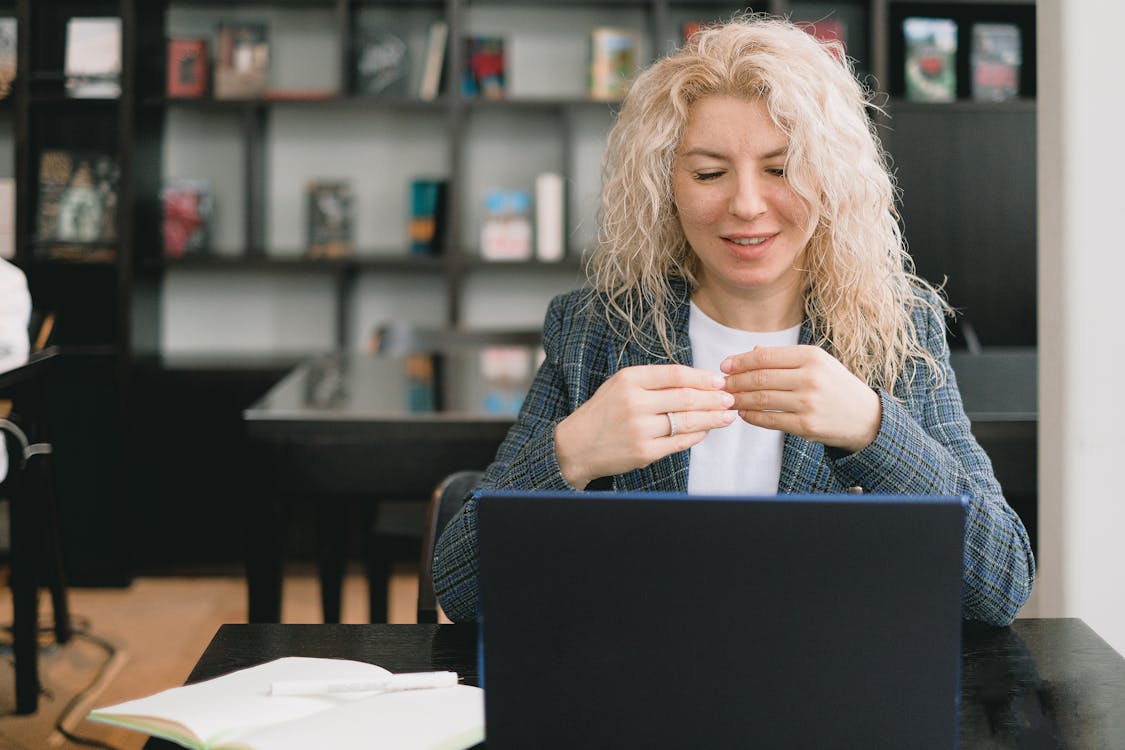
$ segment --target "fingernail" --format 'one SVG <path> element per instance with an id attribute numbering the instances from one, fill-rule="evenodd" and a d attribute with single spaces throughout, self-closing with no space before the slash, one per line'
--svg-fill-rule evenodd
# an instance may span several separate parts
<path id="1" fill-rule="evenodd" d="M 729 372 L 732 366 L 732 358 L 730 357 L 725 358 L 720 365 L 720 369 L 724 372 Z"/>
<path id="2" fill-rule="evenodd" d="M 728 392 L 723 392 L 723 404 L 724 408 L 728 408 L 733 406 L 735 400 L 734 395 Z"/>
<path id="3" fill-rule="evenodd" d="M 738 412 L 735 410 L 726 411 L 723 415 L 724 421 L 728 424 L 733 423 L 738 416 Z"/>

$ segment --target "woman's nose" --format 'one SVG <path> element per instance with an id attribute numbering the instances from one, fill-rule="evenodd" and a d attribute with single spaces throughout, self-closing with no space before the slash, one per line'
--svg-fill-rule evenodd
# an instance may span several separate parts
<path id="1" fill-rule="evenodd" d="M 737 180 L 734 192 L 730 199 L 729 210 L 731 214 L 745 220 L 750 220 L 766 212 L 767 204 L 762 184 L 755 175 L 742 176 Z"/>

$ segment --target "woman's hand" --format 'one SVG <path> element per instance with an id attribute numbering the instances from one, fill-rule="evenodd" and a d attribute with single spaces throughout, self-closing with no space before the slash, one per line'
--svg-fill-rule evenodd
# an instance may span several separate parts
<path id="1" fill-rule="evenodd" d="M 721 375 L 682 365 L 646 365 L 625 368 L 604 382 L 589 400 L 557 425 L 555 435 L 557 460 L 563 475 L 572 486 L 582 490 L 595 478 L 617 474 L 648 465 L 663 457 L 689 448 L 703 440 L 709 430 L 730 425 L 736 414 L 731 410 L 735 397 L 722 390 L 725 380 Z M 669 434 L 674 420 L 675 434 Z"/>
<path id="2" fill-rule="evenodd" d="M 797 435 L 805 439 L 852 452 L 865 448 L 876 438 L 881 421 L 881 402 L 878 394 L 824 350 L 813 345 L 775 347 L 759 347 L 749 352 L 728 357 L 719 368 L 728 375 L 725 388 L 735 396 L 735 407 L 743 419 L 750 424 Z"/>

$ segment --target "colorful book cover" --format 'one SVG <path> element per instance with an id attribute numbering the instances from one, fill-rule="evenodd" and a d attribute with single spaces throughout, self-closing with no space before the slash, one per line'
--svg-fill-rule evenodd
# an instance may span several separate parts
<path id="1" fill-rule="evenodd" d="M 999 101 L 1017 98 L 1019 94 L 1019 80 L 1022 61 L 1021 34 L 1017 25 L 1006 23 L 975 23 L 972 28 L 971 72 L 971 90 L 973 100 Z"/>
<path id="2" fill-rule="evenodd" d="M 170 98 L 201 98 L 207 93 L 208 77 L 208 60 L 207 41 L 201 38 L 185 38 L 183 39 L 169 39 L 168 44 L 166 93 Z"/>
<path id="3" fill-rule="evenodd" d="M 210 182 L 204 179 L 170 178 L 165 180 L 161 194 L 162 202 L 163 253 L 165 258 L 176 259 L 187 256 L 204 254 L 209 250 L 210 234 L 214 213 L 214 198 Z"/>
<path id="4" fill-rule="evenodd" d="M 117 241 L 116 216 L 119 170 L 116 160 L 107 154 L 75 152 L 60 150 L 46 150 L 40 155 L 37 225 L 37 239 L 40 243 L 55 244 L 77 243 L 88 246 Z M 48 251 L 48 256 L 61 254 Z"/>
<path id="5" fill-rule="evenodd" d="M 215 99 L 249 99 L 259 97 L 269 85 L 270 53 L 268 27 L 263 23 L 223 23 L 218 26 L 216 36 L 217 40 L 213 90 Z"/>
<path id="6" fill-rule="evenodd" d="M 323 258 L 348 256 L 352 249 L 352 188 L 346 180 L 313 180 L 306 187 L 307 201 L 308 253 L 310 257 Z"/>
<path id="7" fill-rule="evenodd" d="M 66 94 L 78 98 L 117 98 L 121 92 L 120 80 L 122 55 L 121 38 L 121 19 L 116 17 L 73 17 L 67 22 L 65 59 L 64 64 Z"/>
<path id="8" fill-rule="evenodd" d="M 504 99 L 505 93 L 505 55 L 503 38 L 488 36 L 474 36 L 465 38 L 465 65 L 462 83 L 462 94 L 467 97 L 480 97 L 492 100 Z"/>
<path id="9" fill-rule="evenodd" d="M 17 45 L 18 23 L 14 17 L 0 17 L 0 100 L 8 97 L 17 72 Z"/>
<path id="10" fill-rule="evenodd" d="M 483 259 L 498 261 L 523 261 L 532 258 L 532 229 L 530 213 L 532 205 L 531 193 L 523 190 L 492 190 L 486 194 L 484 203 L 485 213 L 482 225 L 480 254 Z"/>
<path id="11" fill-rule="evenodd" d="M 958 26 L 952 19 L 938 18 L 908 17 L 902 22 L 905 46 L 905 93 L 907 99 L 915 101 L 948 102 L 956 99 L 957 86 L 956 63 Z"/>
<path id="12" fill-rule="evenodd" d="M 591 55 L 589 85 L 589 93 L 592 99 L 614 101 L 623 98 L 629 81 L 636 74 L 639 64 L 640 34 L 635 30 L 626 28 L 600 27 L 591 31 Z"/>
<path id="13" fill-rule="evenodd" d="M 442 252 L 444 240 L 444 219 L 448 182 L 440 179 L 414 179 L 410 185 L 410 215 L 408 229 L 409 248 L 412 254 L 437 255 Z"/>

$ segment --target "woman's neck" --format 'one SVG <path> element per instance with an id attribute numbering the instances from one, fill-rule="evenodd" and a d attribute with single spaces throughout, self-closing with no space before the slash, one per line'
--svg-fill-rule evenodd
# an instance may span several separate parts
<path id="1" fill-rule="evenodd" d="M 781 290 L 767 294 L 757 294 L 752 290 L 737 294 L 725 293 L 709 286 L 696 288 L 691 300 L 711 319 L 727 327 L 739 330 L 759 332 L 771 332 L 784 330 L 800 324 L 804 318 L 803 296 L 793 290 Z"/>

